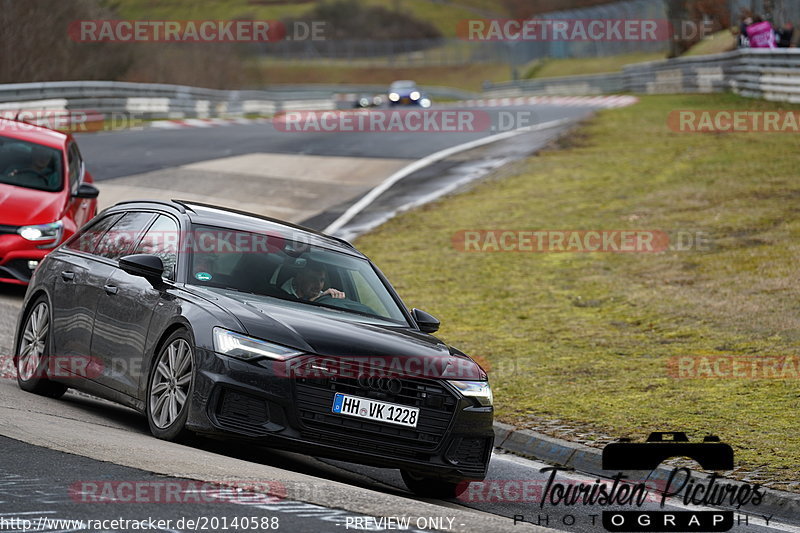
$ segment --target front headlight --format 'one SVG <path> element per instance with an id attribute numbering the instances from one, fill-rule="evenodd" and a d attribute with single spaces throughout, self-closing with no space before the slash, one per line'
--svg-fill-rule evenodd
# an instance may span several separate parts
<path id="1" fill-rule="evenodd" d="M 431 106 L 431 102 L 430 99 L 426 98 L 422 98 L 419 103 L 421 107 L 426 108 L 430 107 Z"/>
<path id="2" fill-rule="evenodd" d="M 389 99 L 394 102 L 398 101 L 399 99 L 399 94 L 394 92 L 393 92 L 389 94 Z"/>
<path id="3" fill-rule="evenodd" d="M 493 395 L 488 381 L 470 381 L 448 380 L 448 383 L 457 389 L 463 396 L 475 398 L 482 406 L 489 406 L 493 405 Z"/>
<path id="4" fill-rule="evenodd" d="M 252 361 L 264 358 L 282 361 L 304 353 L 293 349 L 216 327 L 213 330 L 213 339 L 215 352 L 246 361 Z"/>
<path id="5" fill-rule="evenodd" d="M 417 100 L 419 99 L 421 95 L 420 92 L 416 91 L 412 91 L 410 94 L 410 99 L 413 100 Z"/>
<path id="6" fill-rule="evenodd" d="M 49 224 L 33 225 L 20 227 L 16 232 L 25 239 L 31 241 L 45 241 L 54 240 L 51 244 L 40 246 L 40 248 L 53 248 L 59 243 L 63 232 L 63 222 L 57 221 Z"/>

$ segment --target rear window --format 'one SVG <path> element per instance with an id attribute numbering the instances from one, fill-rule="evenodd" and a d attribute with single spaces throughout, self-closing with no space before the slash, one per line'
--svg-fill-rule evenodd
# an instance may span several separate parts
<path id="1" fill-rule="evenodd" d="M 60 191 L 63 187 L 62 157 L 60 150 L 38 144 L 7 137 L 0 136 L 0 182 L 21 187 L 52 192 Z"/>

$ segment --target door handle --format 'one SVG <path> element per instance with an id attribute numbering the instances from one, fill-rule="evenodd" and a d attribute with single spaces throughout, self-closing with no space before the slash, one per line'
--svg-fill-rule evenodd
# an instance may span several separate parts
<path id="1" fill-rule="evenodd" d="M 64 281 L 70 281 L 74 280 L 75 274 L 74 272 L 70 271 L 61 271 L 61 276 Z"/>
<path id="2" fill-rule="evenodd" d="M 118 287 L 113 285 L 107 284 L 104 287 L 105 292 L 110 295 L 116 295 L 118 291 Z"/>

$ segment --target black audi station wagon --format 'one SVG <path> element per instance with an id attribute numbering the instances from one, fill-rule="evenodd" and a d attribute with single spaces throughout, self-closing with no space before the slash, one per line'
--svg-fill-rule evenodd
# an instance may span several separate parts
<path id="1" fill-rule="evenodd" d="M 73 388 L 132 407 L 145 415 L 154 436 L 175 441 L 192 434 L 249 439 L 266 446 L 381 467 L 400 469 L 408 488 L 421 495 L 448 497 L 464 489 L 467 480 L 481 480 L 485 477 L 493 442 L 492 394 L 485 371 L 466 355 L 432 336 L 440 322 L 418 308 L 409 312 L 380 270 L 348 242 L 302 227 L 255 215 L 196 202 L 125 201 L 107 209 L 42 261 L 31 280 L 16 329 L 14 360 L 21 389 L 56 398 Z"/>

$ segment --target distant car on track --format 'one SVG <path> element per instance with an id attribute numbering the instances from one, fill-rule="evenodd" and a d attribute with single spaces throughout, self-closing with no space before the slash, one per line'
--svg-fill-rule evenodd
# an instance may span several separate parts
<path id="1" fill-rule="evenodd" d="M 363 94 L 357 97 L 353 105 L 354 108 L 364 108 L 379 107 L 383 105 L 385 101 L 385 95 L 376 95 L 372 96 Z"/>
<path id="2" fill-rule="evenodd" d="M 408 106 L 418 106 L 426 108 L 431 106 L 431 100 L 417 85 L 414 81 L 408 80 L 399 80 L 392 83 L 389 88 L 388 93 L 389 102 L 391 106 L 407 105 Z"/>
<path id="3" fill-rule="evenodd" d="M 71 135 L 26 123 L 0 118 L 0 282 L 23 285 L 28 283 L 32 273 L 44 256 L 73 234 L 96 213 L 98 190 L 92 185 L 93 179 L 86 169 L 76 142 Z"/>
<path id="4" fill-rule="evenodd" d="M 430 335 L 440 327 L 437 319 L 418 309 L 409 312 L 376 265 L 345 241 L 301 227 L 251 214 L 190 202 L 132 201 L 113 205 L 43 260 L 30 282 L 16 329 L 14 364 L 21 389 L 59 398 L 70 386 L 129 406 L 145 414 L 154 436 L 175 441 L 190 433 L 251 439 L 262 444 L 353 462 L 400 469 L 409 489 L 426 496 L 451 496 L 485 476 L 493 443 L 493 399 L 486 372 L 468 356 Z"/>

